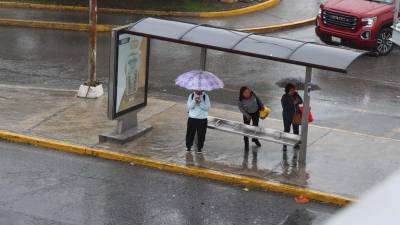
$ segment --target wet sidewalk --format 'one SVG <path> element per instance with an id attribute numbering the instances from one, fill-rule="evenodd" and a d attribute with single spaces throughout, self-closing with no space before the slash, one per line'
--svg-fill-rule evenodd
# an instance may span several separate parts
<path id="1" fill-rule="evenodd" d="M 306 167 L 299 166 L 297 162 L 297 152 L 290 149 L 286 153 L 282 152 L 282 146 L 276 144 L 264 142 L 261 148 L 252 148 L 248 154 L 244 153 L 242 137 L 209 129 L 203 156 L 185 152 L 184 138 L 186 129 L 186 115 L 184 101 L 178 102 L 151 97 L 148 106 L 139 113 L 139 120 L 143 123 L 147 123 L 153 125 L 153 130 L 130 144 L 122 146 L 98 143 L 98 135 L 109 131 L 115 128 L 116 122 L 107 120 L 106 115 L 107 100 L 105 96 L 96 100 L 82 99 L 75 97 L 76 93 L 68 90 L 31 89 L 31 88 L 0 85 L 0 129 L 73 143 L 82 145 L 137 155 L 164 162 L 175 163 L 181 165 L 202 167 L 220 171 L 254 177 L 309 188 L 315 190 L 352 197 L 356 197 L 382 180 L 400 167 L 400 156 L 397 152 L 400 146 L 400 141 L 396 140 L 352 133 L 323 127 L 311 126 L 309 139 L 308 158 Z M 235 120 L 240 120 L 241 114 L 230 110 L 228 106 L 214 104 L 210 115 Z M 281 129 L 283 121 L 272 119 L 267 119 L 260 124 L 268 128 Z"/>
<path id="2" fill-rule="evenodd" d="M 310 18 L 316 16 L 318 11 L 321 0 L 299 0 L 295 1 L 289 0 L 282 0 L 277 6 L 253 13 L 236 16 L 216 18 L 165 17 L 167 18 L 182 21 L 207 24 L 221 27 L 237 29 L 242 28 L 248 28 L 272 25 L 286 23 Z M 39 20 L 64 22 L 87 23 L 88 21 L 88 17 L 87 12 L 72 12 L 54 11 L 27 9 L 20 9 L 0 8 L 0 18 L 9 19 Z M 99 13 L 98 20 L 98 24 L 104 24 L 123 25 L 131 23 L 148 16 L 138 15 Z"/>

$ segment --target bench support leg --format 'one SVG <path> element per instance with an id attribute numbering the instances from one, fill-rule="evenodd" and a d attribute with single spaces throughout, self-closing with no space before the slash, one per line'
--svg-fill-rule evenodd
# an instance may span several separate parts
<path id="1" fill-rule="evenodd" d="M 303 164 L 304 166 L 306 163 L 307 149 L 308 129 L 308 117 L 310 109 L 310 96 L 311 84 L 312 68 L 310 67 L 306 67 L 304 95 L 302 122 L 301 131 L 301 142 L 300 146 L 299 163 Z"/>

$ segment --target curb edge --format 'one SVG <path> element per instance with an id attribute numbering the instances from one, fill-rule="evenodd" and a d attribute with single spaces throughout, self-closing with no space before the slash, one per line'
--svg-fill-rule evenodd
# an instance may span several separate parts
<path id="1" fill-rule="evenodd" d="M 125 162 L 160 170 L 188 175 L 241 186 L 275 192 L 287 194 L 295 196 L 302 195 L 310 199 L 322 202 L 329 203 L 341 206 L 345 206 L 356 201 L 353 199 L 337 195 L 320 192 L 284 184 L 276 183 L 259 179 L 212 170 L 194 167 L 187 167 L 169 163 L 162 162 L 146 158 L 121 153 L 98 149 L 52 140 L 15 133 L 7 131 L 0 131 L 0 139 L 22 144 L 26 144 L 64 152 L 79 154 L 111 160 Z"/>
<path id="2" fill-rule="evenodd" d="M 0 19 L 0 26 L 11 26 L 22 27 L 39 28 L 48 29 L 63 30 L 82 31 L 86 31 L 90 28 L 88 24 L 78 23 L 63 22 L 49 21 L 26 20 L 10 19 Z M 97 24 L 96 26 L 98 32 L 106 32 L 111 31 L 114 26 L 110 25 L 101 24 Z"/>
<path id="3" fill-rule="evenodd" d="M 279 24 L 261 27 L 245 28 L 241 28 L 237 30 L 241 31 L 257 33 L 266 33 L 279 31 L 284 30 L 292 29 L 302 27 L 304 26 L 313 24 L 316 18 L 317 17 L 312 17 L 307 19 L 290 22 L 289 23 Z"/>
<path id="4" fill-rule="evenodd" d="M 0 19 L 0 26 L 12 26 L 25 27 L 36 28 L 51 29 L 62 30 L 83 31 L 87 31 L 89 24 L 79 23 L 64 22 L 50 21 L 28 20 L 10 19 Z M 256 33 L 267 33 L 297 28 L 313 24 L 315 20 L 315 17 L 306 19 L 292 22 L 261 27 L 245 28 L 240 28 L 235 30 Z M 97 32 L 107 32 L 111 31 L 115 27 L 118 25 L 97 24 Z"/>

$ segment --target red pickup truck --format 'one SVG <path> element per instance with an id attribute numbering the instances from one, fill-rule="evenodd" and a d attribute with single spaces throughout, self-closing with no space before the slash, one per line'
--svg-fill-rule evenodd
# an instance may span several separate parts
<path id="1" fill-rule="evenodd" d="M 323 42 L 330 44 L 342 45 L 376 52 L 380 55 L 386 55 L 390 53 L 393 48 L 393 43 L 391 42 L 393 17 L 395 8 L 394 4 L 394 0 L 328 0 L 320 5 L 320 10 L 316 19 L 316 33 Z"/>

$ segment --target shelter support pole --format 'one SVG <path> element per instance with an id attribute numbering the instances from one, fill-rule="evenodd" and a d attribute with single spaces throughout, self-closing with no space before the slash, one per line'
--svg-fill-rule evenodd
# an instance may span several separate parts
<path id="1" fill-rule="evenodd" d="M 97 0 L 90 0 L 89 3 L 89 50 L 88 69 L 89 75 L 87 83 L 88 86 L 96 86 L 97 81 L 96 76 L 96 50 L 97 44 L 96 35 L 97 13 Z"/>
<path id="2" fill-rule="evenodd" d="M 398 16 L 399 12 L 399 6 L 400 8 L 399 3 L 400 3 L 399 0 L 395 0 L 395 7 L 394 22 L 394 26 L 396 26 L 399 21 L 399 14 Z"/>
<path id="3" fill-rule="evenodd" d="M 312 68 L 310 67 L 306 67 L 305 82 L 304 94 L 303 103 L 303 113 L 302 117 L 301 134 L 301 140 L 299 158 L 299 163 L 305 165 L 306 163 L 307 149 L 308 127 L 308 117 L 310 110 L 310 94 L 311 86 Z"/>
<path id="4" fill-rule="evenodd" d="M 205 48 L 201 48 L 201 57 L 200 61 L 201 59 L 200 63 L 201 69 L 205 71 L 206 69 L 206 63 L 207 53 L 207 49 Z"/>
<path id="5" fill-rule="evenodd" d="M 89 34 L 88 65 L 88 78 L 86 82 L 79 87 L 78 93 L 78 97 L 89 98 L 97 98 L 103 95 L 104 93 L 102 85 L 98 83 L 96 76 L 96 51 L 97 44 L 96 35 L 97 29 L 96 31 L 97 17 L 97 0 L 89 0 L 89 24 L 88 31 L 89 29 Z"/>

